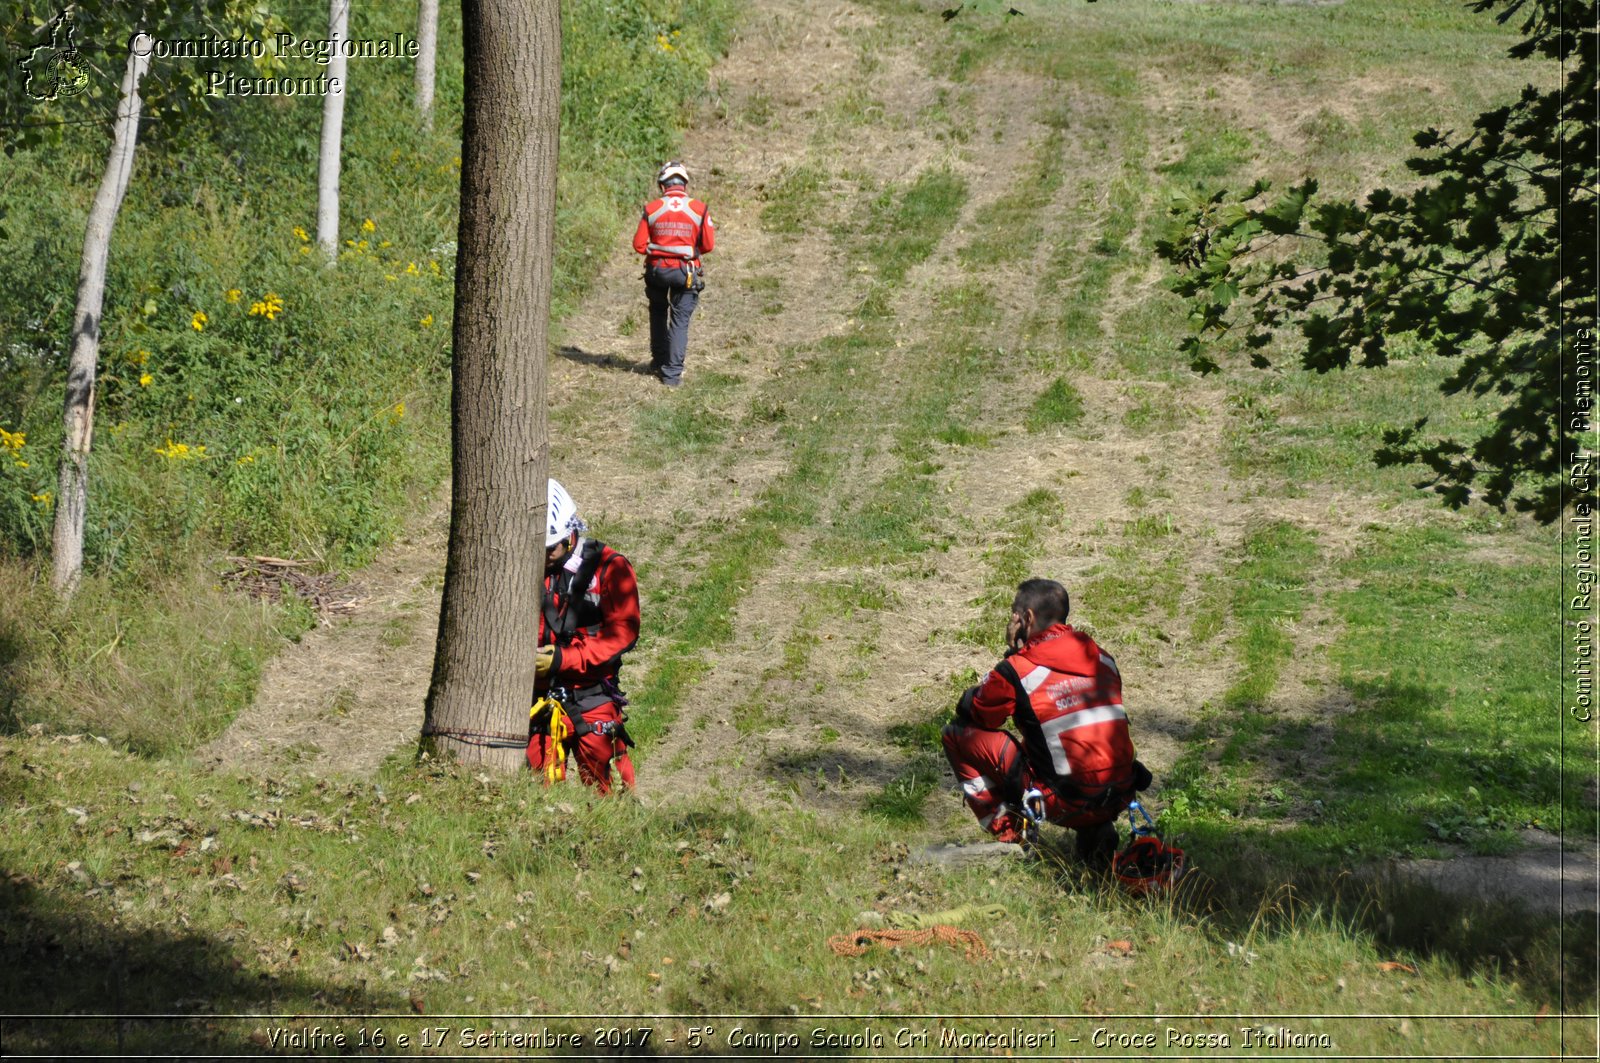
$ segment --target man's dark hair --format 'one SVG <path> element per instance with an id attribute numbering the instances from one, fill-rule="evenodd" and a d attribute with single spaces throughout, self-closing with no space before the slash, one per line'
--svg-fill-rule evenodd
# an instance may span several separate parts
<path id="1" fill-rule="evenodd" d="M 1038 622 L 1045 626 L 1065 621 L 1070 611 L 1070 602 L 1067 590 L 1063 585 L 1053 580 L 1035 578 L 1026 580 L 1019 584 L 1015 601 L 1016 608 L 1023 610 L 1032 609 Z"/>

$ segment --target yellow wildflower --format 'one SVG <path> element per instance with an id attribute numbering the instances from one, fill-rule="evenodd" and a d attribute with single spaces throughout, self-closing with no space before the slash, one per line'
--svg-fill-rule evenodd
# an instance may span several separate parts
<path id="1" fill-rule="evenodd" d="M 127 355 L 127 361 L 131 364 L 137 366 L 142 366 L 148 363 L 150 355 L 149 351 L 140 349 Z"/>
<path id="2" fill-rule="evenodd" d="M 209 319 L 204 311 L 196 311 L 191 320 L 191 324 L 194 330 L 202 332 Z"/>
<path id="3" fill-rule="evenodd" d="M 275 320 L 276 316 L 283 311 L 283 303 L 281 298 L 275 293 L 268 292 L 261 300 L 252 302 L 248 312 L 249 316 L 261 316 L 270 321 Z"/>
<path id="4" fill-rule="evenodd" d="M 656 39 L 659 48 L 664 52 L 670 52 L 674 50 L 674 46 L 665 35 L 658 35 Z"/>
<path id="5" fill-rule="evenodd" d="M 371 233 L 374 232 L 376 227 L 374 221 L 370 218 L 366 218 L 361 227 L 363 232 Z"/>
<path id="6" fill-rule="evenodd" d="M 256 458 L 254 453 L 244 455 L 236 460 L 236 465 L 244 465 L 253 464 Z"/>
<path id="7" fill-rule="evenodd" d="M 404 272 L 408 275 L 414 276 L 419 275 L 420 271 L 416 263 L 414 261 L 409 262 Z"/>
<path id="8" fill-rule="evenodd" d="M 47 491 L 46 492 L 31 495 L 31 500 L 43 507 L 48 507 L 53 500 L 53 494 Z"/>
<path id="9" fill-rule="evenodd" d="M 309 246 L 303 245 L 299 249 L 299 254 L 309 254 L 310 250 Z"/>
<path id="10" fill-rule="evenodd" d="M 237 288 L 230 288 L 224 294 L 224 300 L 230 304 L 235 304 L 239 302 L 242 294 L 241 290 Z"/>
<path id="11" fill-rule="evenodd" d="M 393 413 L 398 418 L 404 416 L 406 411 L 405 405 L 403 401 L 399 401 L 393 407 Z"/>
<path id="12" fill-rule="evenodd" d="M 146 372 L 141 374 L 138 381 L 140 387 L 148 387 L 153 381 L 153 377 L 150 373 Z"/>
<path id="13" fill-rule="evenodd" d="M 15 463 L 17 467 L 27 469 L 25 468 L 29 468 L 29 463 L 26 461 L 18 459 Z"/>
<path id="14" fill-rule="evenodd" d="M 395 274 L 385 274 L 385 279 L 390 282 L 394 282 L 398 280 L 398 276 Z"/>
<path id="15" fill-rule="evenodd" d="M 25 433 L 21 432 L 12 433 L 0 427 L 0 447 L 10 451 L 13 457 L 25 444 Z"/>
<path id="16" fill-rule="evenodd" d="M 389 248 L 393 243 L 389 240 L 386 239 L 379 242 L 379 247 L 383 249 Z"/>
<path id="17" fill-rule="evenodd" d="M 430 260 L 429 266 L 432 273 L 437 276 L 442 275 L 439 263 L 435 260 Z"/>
<path id="18" fill-rule="evenodd" d="M 433 315 L 429 313 L 419 320 L 419 324 L 424 328 L 431 327 L 434 320 Z"/>
<path id="19" fill-rule="evenodd" d="M 191 447 L 187 444 L 174 442 L 169 438 L 164 447 L 153 448 L 155 452 L 169 459 L 180 459 L 184 460 L 203 459 L 206 455 L 206 445 Z"/>
<path id="20" fill-rule="evenodd" d="M 295 226 L 292 231 L 295 236 L 299 238 L 303 242 L 309 242 L 309 236 L 306 230 L 300 226 Z"/>

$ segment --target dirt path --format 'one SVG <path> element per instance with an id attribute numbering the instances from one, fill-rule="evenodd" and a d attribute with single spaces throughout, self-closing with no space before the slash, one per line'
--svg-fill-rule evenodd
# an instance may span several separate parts
<path id="1" fill-rule="evenodd" d="M 255 701 L 221 736 L 195 753 L 202 764 L 266 771 L 296 766 L 312 774 L 370 774 L 392 752 L 414 742 L 420 729 L 436 634 L 448 527 L 448 496 L 425 501 L 406 532 L 359 575 L 366 600 L 355 617 L 315 628 L 281 651 L 265 668 Z"/>

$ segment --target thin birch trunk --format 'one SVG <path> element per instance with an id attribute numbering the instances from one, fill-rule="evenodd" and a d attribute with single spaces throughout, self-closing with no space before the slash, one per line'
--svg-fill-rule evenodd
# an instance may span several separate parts
<path id="1" fill-rule="evenodd" d="M 53 587 L 63 598 L 72 596 L 78 585 L 82 571 L 87 503 L 88 459 L 92 444 L 96 380 L 105 280 L 111 234 L 127 189 L 134 160 L 142 102 L 138 88 L 149 67 L 149 51 L 142 55 L 131 49 L 120 88 L 110 156 L 89 213 L 81 262 L 64 404 L 64 438 L 53 533 Z"/>
<path id="2" fill-rule="evenodd" d="M 424 128 L 431 131 L 433 118 L 438 16 L 438 0 L 418 0 L 418 52 L 415 69 L 415 104 L 423 123 Z"/>
<path id="3" fill-rule="evenodd" d="M 463 0 L 465 96 L 453 346 L 452 434 L 453 462 L 451 529 L 434 668 L 423 733 L 456 760 L 511 770 L 524 762 L 542 586 L 548 452 L 545 380 L 552 275 L 561 62 L 559 0 Z"/>
<path id="4" fill-rule="evenodd" d="M 336 91 L 331 89 L 324 98 L 324 104 L 319 157 L 318 188 L 317 241 L 330 263 L 337 258 L 339 225 L 339 189 L 344 102 L 348 91 L 347 58 L 343 53 L 343 46 L 348 37 L 348 15 L 350 0 L 330 0 L 330 19 L 329 38 L 335 42 L 328 72 L 329 81 L 338 86 Z"/>

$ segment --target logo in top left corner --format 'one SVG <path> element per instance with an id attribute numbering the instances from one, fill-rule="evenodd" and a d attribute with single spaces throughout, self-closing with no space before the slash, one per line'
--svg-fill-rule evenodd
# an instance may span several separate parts
<path id="1" fill-rule="evenodd" d="M 51 22 L 51 39 L 49 44 L 34 48 L 29 59 L 21 64 L 30 73 L 24 89 L 33 100 L 46 101 L 78 95 L 85 90 L 89 82 L 88 72 L 82 57 L 73 43 L 73 15 L 68 9 Z"/>

